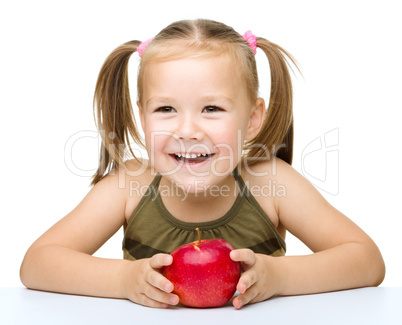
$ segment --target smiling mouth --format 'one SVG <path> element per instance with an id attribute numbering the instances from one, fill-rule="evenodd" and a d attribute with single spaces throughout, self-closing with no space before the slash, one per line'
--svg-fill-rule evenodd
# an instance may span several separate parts
<path id="1" fill-rule="evenodd" d="M 180 163 L 191 164 L 195 164 L 203 162 L 207 160 L 215 154 L 210 154 L 192 153 L 177 153 L 173 154 L 169 154 Z"/>

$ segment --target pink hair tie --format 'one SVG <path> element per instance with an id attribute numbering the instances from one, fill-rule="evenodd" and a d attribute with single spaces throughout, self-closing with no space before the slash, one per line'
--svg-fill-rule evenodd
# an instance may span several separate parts
<path id="1" fill-rule="evenodd" d="M 138 46 L 137 51 L 140 57 L 142 57 L 142 54 L 144 50 L 145 50 L 147 46 L 153 39 L 153 37 L 143 42 Z"/>
<path id="2" fill-rule="evenodd" d="M 256 48 L 257 50 L 257 40 L 255 35 L 249 29 L 243 36 L 244 40 L 248 42 L 249 46 L 253 49 L 255 55 L 257 53 Z"/>

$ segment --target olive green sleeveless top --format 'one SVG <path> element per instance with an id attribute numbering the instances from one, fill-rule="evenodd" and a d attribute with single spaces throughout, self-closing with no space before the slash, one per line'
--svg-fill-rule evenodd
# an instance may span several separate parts
<path id="1" fill-rule="evenodd" d="M 231 243 L 235 249 L 248 248 L 255 252 L 275 256 L 285 255 L 286 245 L 284 240 L 248 189 L 236 168 L 233 174 L 240 188 L 239 193 L 233 205 L 226 214 L 214 221 L 193 223 L 180 221 L 170 214 L 163 203 L 158 190 L 161 174 L 156 176 L 137 206 L 130 219 L 126 228 L 123 241 L 124 259 L 133 260 L 152 257 L 155 253 L 170 253 L 179 246 L 198 240 L 198 236 L 195 227 L 200 229 L 202 239 L 212 239 L 219 238 L 224 239 Z"/>

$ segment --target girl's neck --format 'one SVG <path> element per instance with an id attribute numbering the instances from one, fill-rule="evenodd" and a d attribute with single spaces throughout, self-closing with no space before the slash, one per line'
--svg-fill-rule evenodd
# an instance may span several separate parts
<path id="1" fill-rule="evenodd" d="M 231 207 L 235 201 L 238 193 L 237 183 L 233 175 L 229 175 L 219 184 L 217 184 L 202 192 L 190 193 L 185 191 L 177 185 L 163 177 L 161 179 L 159 186 L 159 192 L 163 203 L 168 211 L 176 218 L 182 221 L 189 222 L 204 222 L 216 220 L 223 216 Z"/>

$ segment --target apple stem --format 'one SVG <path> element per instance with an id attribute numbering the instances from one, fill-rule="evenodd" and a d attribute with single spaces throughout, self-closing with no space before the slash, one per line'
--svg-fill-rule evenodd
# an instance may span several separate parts
<path id="1" fill-rule="evenodd" d="M 201 237 L 199 228 L 198 227 L 194 230 L 196 230 L 198 234 L 198 244 L 201 244 Z"/>

